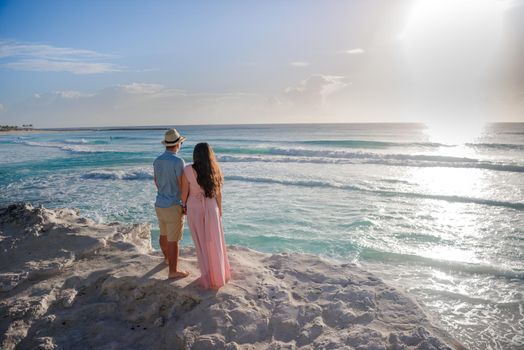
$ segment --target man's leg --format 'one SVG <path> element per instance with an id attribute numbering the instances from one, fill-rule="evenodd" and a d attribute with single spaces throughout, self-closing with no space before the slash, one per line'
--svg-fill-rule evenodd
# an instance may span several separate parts
<path id="1" fill-rule="evenodd" d="M 168 242 L 168 251 L 169 269 L 169 273 L 168 277 L 170 278 L 185 277 L 186 275 L 177 270 L 178 261 L 179 253 L 179 244 L 176 240 L 176 242 Z"/>
<path id="2" fill-rule="evenodd" d="M 168 278 L 181 278 L 186 277 L 190 274 L 185 271 L 178 270 L 179 246 L 179 242 L 182 238 L 183 226 L 183 217 L 182 210 L 181 206 L 176 205 L 173 209 L 173 221 L 168 224 L 167 246 L 169 265 L 169 273 Z"/>
<path id="3" fill-rule="evenodd" d="M 166 264 L 168 264 L 168 244 L 167 235 L 163 234 L 165 235 L 160 234 L 159 245 L 160 243 L 161 250 L 163 254 L 164 258 Z"/>
<path id="4" fill-rule="evenodd" d="M 164 218 L 165 214 L 163 210 L 163 208 L 159 208 L 155 207 L 155 212 L 156 210 L 157 217 L 159 224 L 160 233 L 159 238 L 159 243 L 161 250 L 163 254 L 165 263 L 168 264 L 167 238 L 167 229 L 168 231 L 167 225 Z"/>

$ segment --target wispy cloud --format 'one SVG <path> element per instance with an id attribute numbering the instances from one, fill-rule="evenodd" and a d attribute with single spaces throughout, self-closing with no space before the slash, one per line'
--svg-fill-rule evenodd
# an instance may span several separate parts
<path id="1" fill-rule="evenodd" d="M 79 49 L 53 46 L 44 44 L 19 42 L 12 40 L 0 40 L 0 66 L 13 70 L 30 71 L 42 71 L 65 72 L 76 74 L 93 74 L 120 71 L 124 68 L 115 64 L 106 62 L 107 60 L 117 58 L 115 55 L 99 53 L 91 50 Z"/>
<path id="2" fill-rule="evenodd" d="M 119 85 L 120 88 L 126 92 L 132 94 L 153 94 L 158 93 L 164 90 L 164 86 L 162 84 L 148 83 L 142 83 L 132 82 L 134 83 Z"/>
<path id="3" fill-rule="evenodd" d="M 147 120 L 151 123 L 166 124 L 172 124 L 176 122 L 187 123 L 233 123 L 240 118 L 246 118 L 264 114 L 269 105 L 265 95 L 247 92 L 197 92 L 181 90 L 161 84 L 148 82 L 130 82 L 125 84 L 113 85 L 94 91 L 58 90 L 47 92 L 41 92 L 20 103 L 15 104 L 2 114 L 2 120 L 15 120 L 21 116 L 27 116 L 28 120 L 40 126 L 47 125 L 67 126 L 78 125 L 138 125 Z M 70 116 L 75 115 L 75 120 Z"/>
<path id="4" fill-rule="evenodd" d="M 170 98 L 185 96 L 190 95 L 183 90 L 166 87 L 164 85 L 156 83 L 133 82 L 131 83 L 118 85 L 115 87 L 118 91 L 127 95 L 136 95 L 136 97 L 142 97 L 150 99 L 155 99 Z"/>
<path id="5" fill-rule="evenodd" d="M 37 57 L 51 59 L 69 59 L 73 60 L 78 59 L 103 59 L 114 58 L 118 56 L 107 54 L 102 54 L 91 50 L 57 47 L 49 45 L 32 43 L 24 43 L 11 40 L 0 40 L 0 58 L 14 56 L 33 57 Z"/>
<path id="6" fill-rule="evenodd" d="M 343 52 L 347 54 L 356 55 L 362 54 L 366 51 L 364 49 L 360 48 L 355 48 L 353 49 L 346 50 Z"/>
<path id="7" fill-rule="evenodd" d="M 301 82 L 298 86 L 288 87 L 285 91 L 285 96 L 296 105 L 303 106 L 325 106 L 327 103 L 328 97 L 348 84 L 344 82 L 344 77 L 340 76 L 323 75 L 317 74 L 318 75 L 313 75 Z"/>
<path id="8" fill-rule="evenodd" d="M 74 90 L 67 90 L 65 91 L 54 91 L 53 93 L 58 96 L 62 98 L 69 99 L 74 99 L 81 98 L 90 97 L 94 96 L 94 94 L 82 92 Z"/>
<path id="9" fill-rule="evenodd" d="M 111 72 L 119 71 L 121 69 L 116 65 L 107 63 L 85 62 L 59 61 L 40 59 L 25 59 L 6 63 L 2 65 L 8 69 L 24 71 L 30 71 L 67 72 L 80 75 L 85 74 L 93 74 Z"/>
<path id="10" fill-rule="evenodd" d="M 301 61 L 294 61 L 296 62 L 291 62 L 290 65 L 294 67 L 306 67 L 310 65 L 310 63 L 309 62 Z"/>

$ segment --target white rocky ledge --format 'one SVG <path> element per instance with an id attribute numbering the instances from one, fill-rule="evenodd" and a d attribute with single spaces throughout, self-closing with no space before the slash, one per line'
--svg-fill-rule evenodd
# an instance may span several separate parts
<path id="1" fill-rule="evenodd" d="M 218 292 L 201 290 L 194 280 L 199 276 L 194 250 L 188 246 L 181 250 L 181 266 L 191 272 L 190 278 L 174 281 L 166 280 L 166 268 L 160 254 L 152 249 L 149 225 L 98 224 L 79 216 L 79 211 L 71 209 L 50 210 L 23 204 L 0 209 L 0 346 L 4 349 L 214 349 L 409 349 L 464 349 L 461 345 L 435 326 L 413 300 L 372 275 L 351 264 L 339 264 L 306 254 L 265 254 L 239 247 L 228 247 L 234 280 Z"/>

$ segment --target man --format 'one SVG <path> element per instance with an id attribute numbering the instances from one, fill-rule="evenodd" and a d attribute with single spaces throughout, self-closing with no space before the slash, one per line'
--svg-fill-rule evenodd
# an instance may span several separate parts
<path id="1" fill-rule="evenodd" d="M 165 145 L 166 151 L 154 161 L 154 179 L 157 190 L 157 194 L 155 204 L 155 209 L 159 223 L 160 229 L 160 246 L 169 268 L 168 278 L 183 278 L 189 276 L 188 272 L 177 269 L 178 258 L 179 254 L 179 242 L 182 238 L 184 214 L 180 196 L 181 192 L 181 185 L 184 167 L 185 165 L 184 160 L 177 155 L 183 142 L 186 138 L 180 135 L 176 129 L 171 129 L 166 131 L 164 139 L 161 143 Z"/>

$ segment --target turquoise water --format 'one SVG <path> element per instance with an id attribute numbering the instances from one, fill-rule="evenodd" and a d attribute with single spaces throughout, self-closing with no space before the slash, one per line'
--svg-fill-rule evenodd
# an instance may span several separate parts
<path id="1" fill-rule="evenodd" d="M 391 283 L 407 290 L 458 339 L 473 349 L 508 349 L 524 347 L 524 124 L 492 124 L 481 130 L 463 130 L 457 139 L 449 129 L 443 132 L 415 124 L 347 124 L 335 125 L 187 126 L 178 130 L 188 138 L 180 154 L 189 163 L 194 143 L 207 141 L 214 147 L 225 175 L 224 200 L 224 223 L 227 242 L 267 252 L 307 252 L 359 264 Z M 98 221 L 151 222 L 154 228 L 153 244 L 157 245 L 158 230 L 153 205 L 155 194 L 152 178 L 152 162 L 162 151 L 163 130 L 87 130 L 0 136 L 0 206 L 21 200 L 52 207 L 77 207 L 86 215 Z M 186 230 L 182 244 L 191 244 L 190 235 Z"/>

